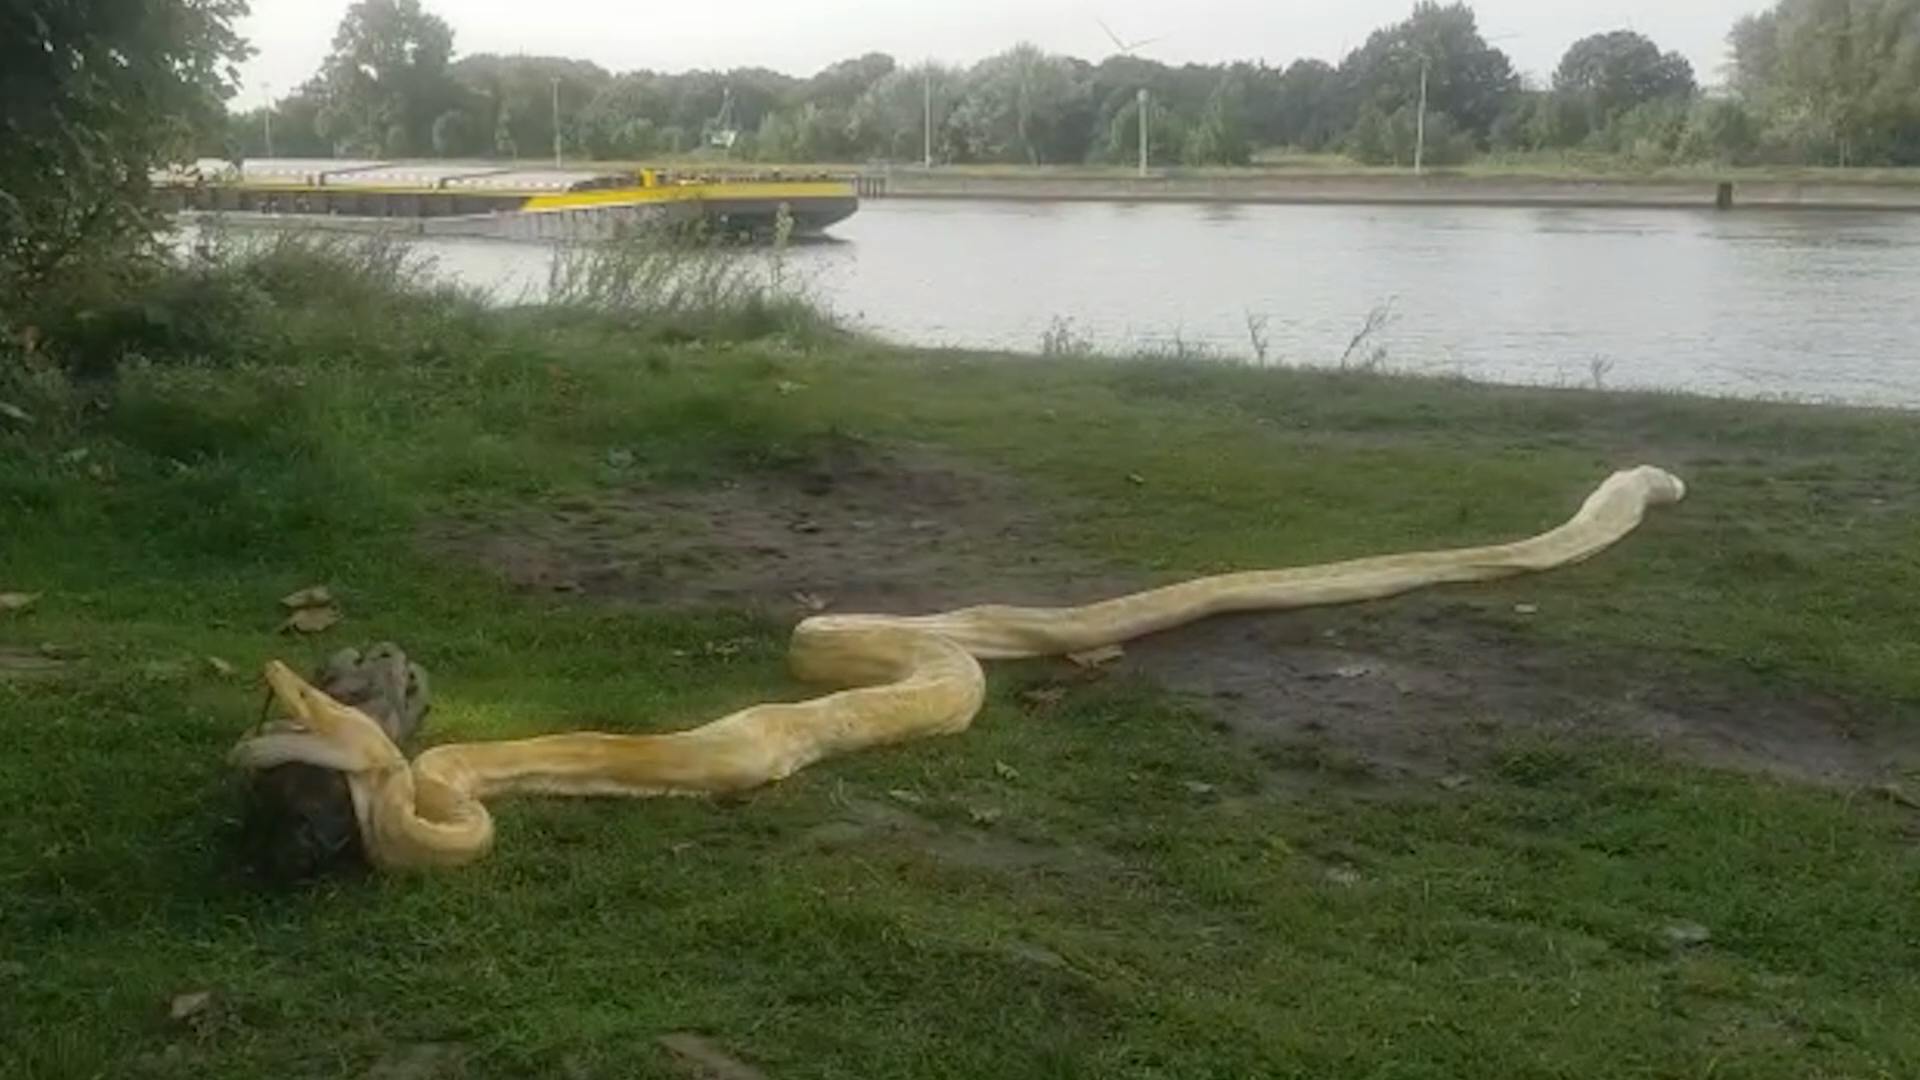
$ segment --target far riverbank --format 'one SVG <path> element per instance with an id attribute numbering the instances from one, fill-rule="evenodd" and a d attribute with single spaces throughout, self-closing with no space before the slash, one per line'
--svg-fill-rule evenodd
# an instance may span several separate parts
<path id="1" fill-rule="evenodd" d="M 1920 184 L 1884 180 L 1746 178 L 1736 174 L 1679 178 L 1494 176 L 1439 172 L 1421 176 L 1382 173 L 1316 174 L 1156 171 L 1144 177 L 1116 172 L 988 171 L 884 167 L 865 170 L 860 177 L 863 197 L 1072 201 L 1386 205 L 1523 206 L 1920 211 Z"/>

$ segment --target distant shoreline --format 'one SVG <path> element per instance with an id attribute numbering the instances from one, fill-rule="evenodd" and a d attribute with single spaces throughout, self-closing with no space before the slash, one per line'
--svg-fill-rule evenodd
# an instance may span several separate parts
<path id="1" fill-rule="evenodd" d="M 862 172 L 862 195 L 867 198 L 976 199 L 1070 201 L 1605 208 L 1830 210 L 1920 212 L 1920 184 L 1822 179 L 1664 178 L 1480 176 L 1452 174 L 1408 175 L 1159 174 L 1142 177 L 1115 175 L 1061 175 L 898 169 Z"/>

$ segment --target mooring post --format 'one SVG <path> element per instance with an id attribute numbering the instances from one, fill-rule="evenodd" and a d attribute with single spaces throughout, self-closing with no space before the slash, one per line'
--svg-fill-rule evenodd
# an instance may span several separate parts
<path id="1" fill-rule="evenodd" d="M 1717 209 L 1723 211 L 1732 209 L 1734 205 L 1734 183 L 1724 181 L 1719 183 L 1717 187 L 1715 204 Z"/>

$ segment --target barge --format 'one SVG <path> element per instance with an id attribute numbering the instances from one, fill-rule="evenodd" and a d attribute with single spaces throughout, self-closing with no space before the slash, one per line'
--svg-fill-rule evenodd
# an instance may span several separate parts
<path id="1" fill-rule="evenodd" d="M 827 176 L 677 174 L 666 170 L 532 167 L 523 164 L 273 158 L 229 162 L 215 158 L 154 173 L 152 187 L 161 208 L 174 213 L 226 215 L 357 230 L 525 239 L 599 239 L 635 223 L 700 225 L 721 234 L 772 235 L 785 219 L 794 234 L 817 234 L 857 211 L 859 198 L 852 180 Z"/>

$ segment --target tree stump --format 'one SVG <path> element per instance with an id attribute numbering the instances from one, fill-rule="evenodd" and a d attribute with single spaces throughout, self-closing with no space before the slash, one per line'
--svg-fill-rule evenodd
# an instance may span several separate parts
<path id="1" fill-rule="evenodd" d="M 292 763 L 259 772 L 251 781 L 241 837 L 247 859 L 259 873 L 275 883 L 292 885 L 342 871 L 367 867 L 348 783 L 341 772 L 310 764 Z M 313 683 L 341 703 L 358 708 L 377 721 L 403 751 L 415 737 L 431 705 L 427 672 L 393 643 L 380 643 L 364 651 L 348 648 L 335 654 L 317 670 Z"/>

